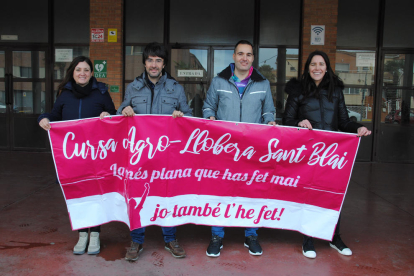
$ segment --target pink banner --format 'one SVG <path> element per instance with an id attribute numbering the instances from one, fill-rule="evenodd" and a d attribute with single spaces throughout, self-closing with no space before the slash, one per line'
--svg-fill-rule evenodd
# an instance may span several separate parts
<path id="1" fill-rule="evenodd" d="M 53 123 L 49 135 L 57 173 L 66 201 L 73 229 L 80 229 L 114 221 L 122 221 L 132 229 L 150 225 L 173 226 L 190 223 L 206 225 L 246 227 L 265 227 L 295 230 L 307 235 L 330 240 L 333 234 L 347 189 L 360 139 L 354 134 L 302 129 L 291 127 L 217 121 L 186 117 L 174 119 L 170 116 L 141 115 L 132 117 L 115 116 L 102 120 L 95 118 Z"/>

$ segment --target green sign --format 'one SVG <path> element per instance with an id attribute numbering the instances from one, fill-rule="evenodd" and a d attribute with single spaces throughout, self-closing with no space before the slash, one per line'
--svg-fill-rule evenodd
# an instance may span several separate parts
<path id="1" fill-rule="evenodd" d="M 110 92 L 119 92 L 119 86 L 117 85 L 111 85 L 110 88 Z"/>
<path id="2" fill-rule="evenodd" d="M 94 60 L 94 74 L 95 78 L 107 78 L 107 61 L 105 60 Z"/>

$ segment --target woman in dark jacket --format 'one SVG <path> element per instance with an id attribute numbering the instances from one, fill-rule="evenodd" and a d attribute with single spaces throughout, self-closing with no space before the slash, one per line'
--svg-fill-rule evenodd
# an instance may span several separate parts
<path id="1" fill-rule="evenodd" d="M 367 136 L 372 133 L 364 126 L 349 119 L 348 112 L 345 103 L 344 96 L 342 91 L 344 87 L 343 82 L 334 73 L 330 65 L 329 57 L 323 52 L 319 51 L 314 51 L 309 56 L 304 67 L 305 71 L 300 81 L 293 79 L 288 82 L 284 91 L 289 94 L 285 109 L 283 120 L 284 125 L 304 127 L 310 129 L 314 128 L 317 129 L 348 132 L 355 133 L 359 136 Z M 339 218 L 332 241 L 329 245 L 343 255 L 352 255 L 352 251 L 345 245 L 341 239 L 339 232 L 340 224 L 340 216 Z M 304 256 L 311 258 L 316 258 L 316 252 L 313 243 L 313 238 L 308 236 L 304 235 L 302 250 Z"/>
<path id="2" fill-rule="evenodd" d="M 93 65 L 89 58 L 83 56 L 79 56 L 74 59 L 68 68 L 64 79 L 58 88 L 58 96 L 51 112 L 42 114 L 38 117 L 39 126 L 48 131 L 51 127 L 49 121 L 73 120 L 100 116 L 101 119 L 107 116 L 116 114 L 116 110 L 113 102 L 108 92 L 105 84 L 97 81 L 93 76 Z M 90 228 L 90 239 L 88 249 L 88 254 L 98 254 L 100 251 L 100 242 L 99 240 L 100 226 Z M 88 242 L 88 228 L 79 230 L 79 239 L 73 250 L 73 254 L 81 254 L 85 253 Z"/>

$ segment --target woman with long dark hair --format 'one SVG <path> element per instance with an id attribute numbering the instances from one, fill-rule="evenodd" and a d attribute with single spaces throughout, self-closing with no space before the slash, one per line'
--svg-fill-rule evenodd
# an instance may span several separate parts
<path id="1" fill-rule="evenodd" d="M 106 84 L 97 81 L 93 76 L 93 65 L 89 58 L 80 55 L 73 60 L 67 70 L 64 78 L 58 87 L 58 96 L 51 112 L 42 114 L 38 117 L 39 126 L 48 131 L 51 128 L 50 121 L 73 120 L 100 116 L 101 119 L 107 116 L 116 114 L 116 110 L 113 102 L 107 90 Z M 89 228 L 79 230 L 79 239 L 73 250 L 73 254 L 81 254 L 85 253 L 88 242 L 88 231 L 90 230 L 90 237 L 88 249 L 88 254 L 98 254 L 100 251 L 100 239 L 99 241 L 100 226 Z"/>
<path id="2" fill-rule="evenodd" d="M 283 125 L 297 126 L 312 129 L 317 129 L 348 132 L 355 133 L 359 136 L 368 136 L 372 132 L 362 125 L 349 119 L 348 112 L 345 103 L 343 92 L 344 85 L 340 78 L 333 73 L 328 56 L 323 51 L 314 51 L 309 56 L 304 67 L 305 71 L 300 80 L 294 79 L 290 80 L 286 85 L 285 91 L 289 94 L 285 109 L 283 120 Z M 329 245 L 343 255 L 352 255 L 352 251 L 345 245 L 340 236 L 340 216 L 339 218 L 332 241 Z M 303 255 L 309 258 L 316 258 L 316 253 L 312 237 L 304 235 L 302 249 Z"/>

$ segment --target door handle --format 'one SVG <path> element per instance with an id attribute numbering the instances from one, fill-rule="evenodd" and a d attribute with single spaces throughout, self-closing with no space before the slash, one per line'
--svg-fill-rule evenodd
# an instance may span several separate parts
<path id="1" fill-rule="evenodd" d="M 6 104 L 11 105 L 13 104 L 12 86 L 12 74 L 5 74 L 6 78 L 6 82 L 5 86 L 6 90 Z"/>
<path id="2" fill-rule="evenodd" d="M 5 104 L 8 105 L 10 104 L 9 89 L 9 75 L 7 72 L 5 75 L 5 98 L 6 96 L 5 102 L 6 100 Z"/>

